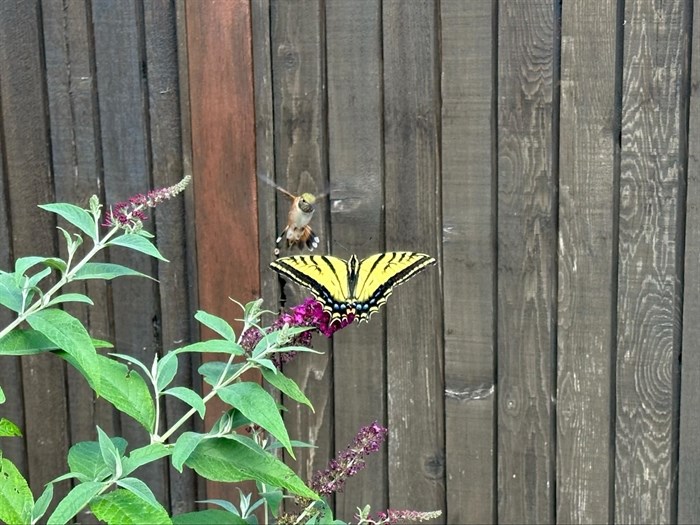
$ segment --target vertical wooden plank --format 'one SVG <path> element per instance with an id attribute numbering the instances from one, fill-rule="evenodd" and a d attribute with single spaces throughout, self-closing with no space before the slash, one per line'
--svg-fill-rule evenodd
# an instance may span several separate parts
<path id="1" fill-rule="evenodd" d="M 687 78 L 688 22 L 690 4 L 682 0 L 659 2 L 648 0 L 625 3 L 624 56 L 622 107 L 619 244 L 616 435 L 615 522 L 668 523 L 675 521 L 675 442 L 677 435 L 674 421 L 677 405 L 676 394 L 680 337 L 680 317 L 682 252 L 677 241 L 683 237 L 677 228 L 684 214 L 683 162 L 679 136 L 686 120 L 681 95 Z"/>
<path id="2" fill-rule="evenodd" d="M 687 183 L 683 306 L 682 357 L 680 403 L 679 466 L 678 481 L 678 523 L 689 524 L 700 522 L 700 450 L 697 446 L 697 438 L 700 434 L 700 353 L 696 344 L 700 339 L 700 248 L 700 200 L 700 130 L 700 99 L 698 90 L 700 75 L 700 8 L 693 9 L 692 36 L 692 65 L 691 90 L 689 94 L 689 111 Z"/>
<path id="3" fill-rule="evenodd" d="M 408 2 L 392 0 L 383 3 L 385 157 L 386 247 L 390 250 L 412 250 L 426 252 L 437 257 L 440 234 L 439 201 L 439 85 L 437 4 L 430 2 Z M 438 269 L 431 268 L 394 293 L 386 307 L 388 424 L 389 432 L 389 500 L 392 508 L 409 508 L 421 510 L 444 510 L 445 495 L 442 313 Z"/>
<path id="4" fill-rule="evenodd" d="M 615 0 L 594 3 L 575 3 L 563 9 L 562 22 L 559 223 L 558 339 L 557 422 L 557 523 L 606 523 L 611 519 L 610 492 L 612 487 L 611 404 L 612 306 L 615 300 L 613 247 L 616 222 L 613 217 L 615 189 L 615 134 L 611 132 L 611 119 L 617 114 L 615 108 L 616 21 L 617 7 Z"/>
<path id="5" fill-rule="evenodd" d="M 551 1 L 532 0 L 514 3 L 502 0 L 499 5 L 498 64 L 498 382 L 498 521 L 504 523 L 541 523 L 554 521 L 554 455 L 551 401 L 553 394 L 553 368 L 555 299 L 555 183 L 552 164 L 552 117 L 554 48 L 554 7 Z"/>
<path id="6" fill-rule="evenodd" d="M 176 184 L 183 176 L 182 145 L 178 72 L 176 12 L 173 0 L 147 0 L 144 4 L 146 62 L 148 66 L 148 98 L 153 186 L 166 187 Z M 169 259 L 169 263 L 157 262 L 161 316 L 158 320 L 163 353 L 192 342 L 190 319 L 193 314 L 190 307 L 188 290 L 190 280 L 187 265 L 187 242 L 185 200 L 179 196 L 156 210 L 155 216 L 157 245 L 162 254 Z M 169 466 L 169 489 L 172 514 L 179 514 L 195 510 L 196 490 L 195 473 L 187 468 L 181 474 Z M 178 421 L 190 407 L 175 398 L 167 397 L 165 408 L 166 428 Z M 179 360 L 178 370 L 173 385 L 192 387 L 192 369 L 190 356 L 182 355 Z M 182 427 L 183 431 L 194 430 L 194 420 L 192 419 Z"/>
<path id="7" fill-rule="evenodd" d="M 323 27 L 324 13 L 322 3 L 315 0 L 279 0 L 271 4 L 272 63 L 274 84 L 275 144 L 276 182 L 296 194 L 303 191 L 320 193 L 327 190 L 326 132 L 325 127 L 326 107 Z M 299 449 L 296 461 L 289 459 L 289 464 L 302 479 L 310 479 L 315 471 L 324 468 L 333 454 L 332 365 L 329 342 L 319 335 L 314 346 L 325 355 L 304 354 L 284 366 L 285 373 L 295 380 L 313 404 L 316 413 L 294 403 L 289 405 L 284 419 L 291 436 L 313 444 L 319 448 Z M 329 245 L 327 220 L 328 199 L 320 200 L 312 224 L 321 239 L 318 252 L 325 253 Z M 309 293 L 292 284 L 287 284 L 284 289 L 288 307 L 299 303 Z M 289 208 L 289 201 L 281 196 L 278 200 L 278 231 L 283 228 Z M 277 279 L 268 272 L 262 279 Z"/>
<path id="8" fill-rule="evenodd" d="M 257 210 L 255 178 L 255 133 L 250 6 L 247 0 L 219 0 L 210 2 L 186 1 L 188 70 L 191 113 L 192 156 L 195 194 L 199 304 L 201 308 L 232 321 L 240 316 L 240 308 L 227 297 L 246 303 L 259 295 L 259 272 Z M 207 483 L 208 498 L 238 499 L 238 492 L 230 485 Z M 209 407 L 207 420 L 209 424 L 219 417 L 219 413 Z"/>
<path id="9" fill-rule="evenodd" d="M 44 0 L 42 8 L 51 135 L 52 157 L 56 200 L 86 207 L 90 196 L 94 194 L 100 196 L 103 185 L 100 177 L 102 166 L 95 85 L 90 13 L 85 4 L 76 2 L 65 4 Z M 112 407 L 103 400 L 97 400 L 84 378 L 73 367 L 68 367 L 68 403 L 70 414 L 70 434 L 72 443 L 95 439 L 95 424 L 109 434 L 114 434 L 115 413 Z M 75 303 L 65 304 L 64 309 L 82 321 L 93 337 L 112 341 L 109 316 L 109 301 L 106 281 L 93 280 L 71 283 L 65 290 L 87 294 L 95 304 L 91 306 Z M 64 258 L 68 255 L 62 235 L 59 240 L 60 254 Z M 70 231 L 75 229 L 60 219 L 59 224 Z M 83 254 L 91 241 L 87 241 L 78 254 Z M 93 260 L 105 261 L 102 252 Z M 80 520 L 91 520 L 87 513 Z"/>
<path id="10" fill-rule="evenodd" d="M 366 0 L 358 11 L 356 3 L 339 0 L 326 2 L 326 39 L 328 86 L 328 114 L 330 194 L 333 254 L 346 258 L 354 252 L 361 258 L 382 251 L 384 247 L 382 115 L 382 98 L 381 3 L 375 0 Z M 371 323 L 350 327 L 336 334 L 333 339 L 335 407 L 335 450 L 342 450 L 353 438 L 360 428 L 376 421 L 386 425 L 385 363 L 381 356 L 384 328 L 384 316 L 376 315 Z M 388 505 L 387 474 L 387 446 L 383 447 L 368 460 L 366 468 L 345 486 L 343 492 L 336 495 L 336 514 L 340 519 L 351 520 L 359 507 L 368 504 L 375 510 L 386 509 Z"/>
<path id="11" fill-rule="evenodd" d="M 2 118 L 7 187 L 6 192 L 12 205 L 10 209 L 10 223 L 12 227 L 12 250 L 15 258 L 31 255 L 51 255 L 55 253 L 54 235 L 55 219 L 53 215 L 37 209 L 37 205 L 54 201 L 50 159 L 43 56 L 40 33 L 40 12 L 38 2 L 0 2 L 0 99 L 2 103 Z M 65 459 L 68 448 L 68 436 L 64 429 L 68 428 L 65 392 L 65 368 L 60 360 L 45 354 L 22 358 L 22 385 L 24 392 L 25 417 L 24 424 L 30 486 L 35 494 L 40 494 L 44 484 L 65 471 Z M 57 499 L 65 496 L 66 483 L 54 493 Z"/>
<path id="12" fill-rule="evenodd" d="M 145 55 L 143 36 L 143 12 L 136 0 L 127 0 L 116 3 L 105 0 L 96 0 L 92 4 L 97 80 L 105 178 L 106 203 L 112 204 L 148 190 L 151 186 L 150 173 L 147 102 L 146 98 Z M 136 278 L 116 279 L 111 285 L 113 304 L 116 351 L 133 356 L 149 364 L 161 347 L 159 298 L 156 284 Z M 159 462 L 140 468 L 139 475 L 152 489 L 158 501 L 168 507 L 167 470 L 166 462 Z M 110 260 L 150 275 L 156 274 L 156 265 L 153 259 L 129 250 L 110 250 Z M 144 433 L 140 425 L 126 416 L 121 417 L 121 434 L 133 448 L 146 444 Z M 150 221 L 144 224 L 150 231 L 154 227 Z"/>
<path id="13" fill-rule="evenodd" d="M 442 57 L 442 155 L 443 285 L 445 292 L 445 374 L 447 523 L 488 523 L 494 521 L 495 495 L 493 491 L 496 473 L 494 467 L 495 374 L 494 359 L 495 214 L 494 139 L 492 120 L 494 113 L 494 30 L 495 2 L 452 0 L 442 0 L 440 10 Z"/>
<path id="14" fill-rule="evenodd" d="M 1 407 L 3 416 L 24 429 L 24 407 L 21 374 L 21 362 L 19 357 L 13 357 L 3 356 L 0 368 L 0 382 L 6 397 L 6 402 Z M 4 162 L 0 162 L 0 268 L 4 271 L 12 271 L 13 265 L 11 215 L 7 178 Z M 3 440 L 1 449 L 3 456 L 11 460 L 25 476 L 28 471 L 25 440 L 21 438 Z M 0 308 L 0 326 L 5 328 L 14 318 L 14 313 L 5 308 Z M 4 130 L 0 120 L 0 159 L 5 159 L 4 136 Z M 0 116 L 3 115 L 1 96 L 0 98 Z M 0 71 L 4 71 L 6 67 L 0 63 Z"/>

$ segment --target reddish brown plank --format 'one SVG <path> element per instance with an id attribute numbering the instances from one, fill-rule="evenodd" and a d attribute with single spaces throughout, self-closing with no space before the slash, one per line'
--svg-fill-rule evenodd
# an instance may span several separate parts
<path id="1" fill-rule="evenodd" d="M 192 162 L 195 195 L 199 305 L 202 309 L 230 320 L 240 317 L 240 308 L 228 299 L 229 296 L 243 303 L 259 296 L 259 276 L 257 206 L 255 179 L 255 133 L 250 4 L 245 0 L 218 0 L 210 2 L 186 2 L 188 70 L 191 113 Z M 229 485 L 207 483 L 208 498 L 238 499 L 238 493 Z M 218 418 L 224 405 L 208 407 L 207 422 L 211 423 Z"/>

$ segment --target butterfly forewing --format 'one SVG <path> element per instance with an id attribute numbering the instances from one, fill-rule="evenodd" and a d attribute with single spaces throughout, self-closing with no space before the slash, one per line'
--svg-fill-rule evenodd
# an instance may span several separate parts
<path id="1" fill-rule="evenodd" d="M 425 254 L 410 252 L 388 252 L 373 255 L 358 262 L 355 254 L 347 261 L 331 256 L 314 255 L 285 257 L 271 263 L 272 268 L 301 285 L 309 288 L 334 320 L 345 318 L 350 313 L 354 313 L 359 320 L 366 320 L 385 303 L 394 286 L 403 282 L 426 267 L 435 263 L 435 259 Z"/>

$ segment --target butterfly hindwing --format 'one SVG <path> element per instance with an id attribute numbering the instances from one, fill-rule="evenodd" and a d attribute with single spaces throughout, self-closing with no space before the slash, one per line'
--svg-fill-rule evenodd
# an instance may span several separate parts
<path id="1" fill-rule="evenodd" d="M 367 319 L 385 303 L 396 285 L 400 284 L 430 265 L 435 264 L 435 259 L 425 254 L 413 252 L 388 252 L 374 255 L 362 260 L 359 264 L 357 283 L 354 294 L 358 315 L 362 321 Z"/>
<path id="2" fill-rule="evenodd" d="M 332 320 L 343 319 L 353 312 L 360 321 L 366 320 L 384 304 L 395 286 L 405 281 L 428 266 L 435 263 L 435 259 L 425 254 L 412 252 L 387 252 L 370 256 L 358 262 L 357 256 L 352 255 L 348 261 L 333 256 L 313 255 L 284 257 L 272 262 L 271 267 L 300 285 L 309 288 L 314 296 L 323 306 L 324 310 L 330 313 Z"/>

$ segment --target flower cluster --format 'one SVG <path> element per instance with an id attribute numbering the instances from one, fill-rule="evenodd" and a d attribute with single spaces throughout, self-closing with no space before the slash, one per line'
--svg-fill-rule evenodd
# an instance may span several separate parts
<path id="1" fill-rule="evenodd" d="M 375 421 L 371 425 L 361 428 L 351 445 L 345 450 L 339 453 L 337 457 L 331 460 L 325 470 L 317 472 L 313 477 L 310 484 L 311 488 L 321 495 L 328 495 L 342 490 L 346 480 L 356 474 L 365 467 L 365 456 L 377 451 L 386 438 L 388 430 L 380 425 Z"/>
<path id="2" fill-rule="evenodd" d="M 401 510 L 389 509 L 385 512 L 377 512 L 369 521 L 370 523 L 386 525 L 395 524 L 401 522 L 419 522 L 434 519 L 440 517 L 442 513 L 441 511 L 433 511 L 425 512 L 410 510 Z"/>
<path id="3" fill-rule="evenodd" d="M 312 297 L 308 297 L 301 304 L 294 307 L 287 313 L 281 314 L 269 328 L 268 333 L 281 329 L 285 325 L 292 327 L 306 327 L 313 328 L 327 337 L 331 337 L 336 331 L 349 325 L 355 319 L 352 314 L 343 320 L 331 322 L 330 314 L 324 311 L 322 305 Z M 242 335 L 241 344 L 245 350 L 250 352 L 264 335 L 258 328 L 251 327 Z M 294 346 L 300 346 L 311 347 L 312 329 L 297 335 L 290 344 Z M 275 354 L 273 361 L 278 367 L 294 358 L 296 351 Z"/>
<path id="4" fill-rule="evenodd" d="M 142 221 L 148 218 L 143 210 L 148 207 L 152 208 L 164 201 L 172 198 L 183 191 L 191 180 L 191 176 L 187 175 L 181 181 L 174 185 L 169 187 L 157 189 L 150 191 L 146 194 L 138 194 L 132 197 L 127 201 L 118 202 L 107 211 L 105 213 L 103 226 L 108 227 L 116 226 L 128 230 L 140 229 Z"/>

